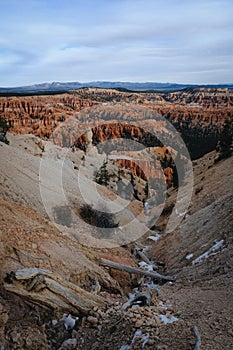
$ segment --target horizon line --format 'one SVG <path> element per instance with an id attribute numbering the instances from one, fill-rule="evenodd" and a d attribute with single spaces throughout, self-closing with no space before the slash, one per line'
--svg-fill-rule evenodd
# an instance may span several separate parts
<path id="1" fill-rule="evenodd" d="M 108 83 L 112 83 L 116 84 L 117 83 L 122 84 L 120 83 L 126 84 L 124 83 L 131 84 L 147 84 L 176 85 L 180 85 L 201 86 L 210 86 L 229 85 L 233 85 L 233 82 L 229 83 L 222 82 L 214 83 L 182 83 L 172 82 L 166 81 L 168 82 L 156 81 L 141 81 L 119 80 L 101 80 L 77 81 L 79 80 L 70 81 L 66 80 L 68 81 L 49 81 L 30 83 L 23 85 L 22 85 L 0 86 L 0 89 L 6 89 L 23 88 L 36 86 L 48 84 L 52 85 L 53 84 L 81 84 L 79 85 L 86 84 L 91 84 Z"/>

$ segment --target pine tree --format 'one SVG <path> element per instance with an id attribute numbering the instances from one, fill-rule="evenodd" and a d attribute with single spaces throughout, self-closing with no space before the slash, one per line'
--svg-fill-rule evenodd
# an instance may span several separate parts
<path id="1" fill-rule="evenodd" d="M 7 123 L 6 120 L 0 117 L 0 141 L 5 143 L 8 144 L 9 144 L 9 142 L 6 137 L 6 135 L 7 131 L 11 128 L 10 127 Z"/>
<path id="2" fill-rule="evenodd" d="M 96 177 L 96 182 L 101 185 L 107 186 L 109 182 L 109 177 L 107 167 L 107 162 L 104 162 L 97 174 Z"/>
<path id="3" fill-rule="evenodd" d="M 220 136 L 218 144 L 216 149 L 219 153 L 217 160 L 218 161 L 229 157 L 232 155 L 233 147 L 232 148 L 233 142 L 233 123 L 230 119 L 226 120 L 223 126 L 222 132 Z"/>

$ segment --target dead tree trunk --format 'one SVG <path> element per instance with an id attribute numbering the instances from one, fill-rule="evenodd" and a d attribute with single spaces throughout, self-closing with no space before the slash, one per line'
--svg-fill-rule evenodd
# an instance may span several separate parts
<path id="1" fill-rule="evenodd" d="M 114 262 L 113 261 L 101 258 L 100 261 L 100 265 L 125 271 L 132 274 L 138 274 L 150 277 L 156 280 L 163 281 L 173 281 L 174 279 L 174 277 L 170 276 L 165 276 L 153 271 L 148 271 L 144 270 L 134 267 L 118 263 Z"/>
<path id="2" fill-rule="evenodd" d="M 67 312 L 80 312 L 87 315 L 91 309 L 96 306 L 104 308 L 107 304 L 106 300 L 96 294 L 92 294 L 72 283 L 65 280 L 51 271 L 37 268 L 24 268 L 20 269 L 17 269 L 10 272 L 5 279 L 4 287 L 7 291 L 15 293 L 36 304 L 57 310 Z"/>

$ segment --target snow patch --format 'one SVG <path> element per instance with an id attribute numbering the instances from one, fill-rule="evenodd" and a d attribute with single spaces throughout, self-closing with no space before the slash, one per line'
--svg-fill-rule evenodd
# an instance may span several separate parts
<path id="1" fill-rule="evenodd" d="M 118 350 L 129 350 L 131 349 L 131 345 L 133 345 L 135 342 L 137 338 L 141 338 L 143 342 L 142 345 L 142 349 L 144 349 L 144 348 L 147 343 L 149 339 L 149 335 L 148 333 L 144 334 L 143 333 L 141 330 L 137 330 L 135 333 L 130 345 L 126 344 L 121 346 L 122 347 Z"/>
<path id="2" fill-rule="evenodd" d="M 130 345 L 125 344 L 124 346 L 123 344 L 119 350 L 129 350 L 130 349 Z"/>
<path id="3" fill-rule="evenodd" d="M 72 317 L 70 314 L 66 315 L 68 314 L 64 314 L 61 320 L 62 321 L 64 322 L 64 325 L 66 329 L 73 329 L 75 325 L 76 321 L 77 320 L 80 318 L 76 317 Z"/>
<path id="4" fill-rule="evenodd" d="M 168 285 L 173 286 L 175 284 L 171 281 L 169 281 L 165 284 Z"/>
<path id="5" fill-rule="evenodd" d="M 176 207 L 175 212 L 177 216 L 178 214 L 178 217 L 184 217 L 186 215 L 187 211 L 181 212 L 178 211 Z"/>
<path id="6" fill-rule="evenodd" d="M 72 349 L 76 347 L 77 343 L 77 339 L 74 338 L 70 338 L 66 340 L 62 343 L 62 345 L 60 349 Z"/>
<path id="7" fill-rule="evenodd" d="M 149 288 L 149 289 L 156 290 L 158 289 L 158 285 L 151 281 L 149 282 L 145 282 L 143 285 Z"/>
<path id="8" fill-rule="evenodd" d="M 175 317 L 176 316 L 172 316 L 168 317 L 167 315 L 160 314 L 159 316 L 163 323 L 165 324 L 169 324 L 179 321 L 179 318 Z"/>
<path id="9" fill-rule="evenodd" d="M 173 305 L 171 304 L 166 304 L 161 301 L 159 302 L 159 306 L 160 306 L 166 310 Z"/>
<path id="10" fill-rule="evenodd" d="M 147 263 L 143 261 L 142 261 L 138 263 L 139 267 L 143 268 L 145 270 L 150 272 L 153 271 L 153 265 Z"/>
<path id="11" fill-rule="evenodd" d="M 189 260 L 193 257 L 193 254 L 191 253 L 187 255 L 186 254 L 186 259 Z"/>
<path id="12" fill-rule="evenodd" d="M 135 342 L 137 338 L 141 338 L 143 340 L 142 349 L 143 349 L 146 344 L 147 343 L 149 338 L 149 334 L 145 333 L 147 334 L 143 334 L 141 330 L 137 330 L 135 333 L 131 343 L 133 345 Z"/>
<path id="13" fill-rule="evenodd" d="M 153 240 L 153 241 L 157 241 L 160 237 L 159 235 L 154 236 L 152 235 L 150 236 L 149 236 L 146 238 Z"/>

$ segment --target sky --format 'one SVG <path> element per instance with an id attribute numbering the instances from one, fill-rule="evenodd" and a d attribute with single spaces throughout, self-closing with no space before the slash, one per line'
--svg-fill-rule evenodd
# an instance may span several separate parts
<path id="1" fill-rule="evenodd" d="M 36 83 L 77 81 L 83 82 L 100 81 L 165 82 L 203 84 L 233 83 L 233 0 L 0 0 L 0 87 L 31 85 Z"/>

